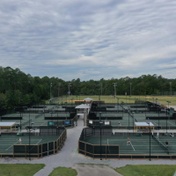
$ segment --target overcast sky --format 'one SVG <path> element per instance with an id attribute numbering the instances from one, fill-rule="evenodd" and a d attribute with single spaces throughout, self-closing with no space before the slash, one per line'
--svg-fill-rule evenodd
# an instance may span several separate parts
<path id="1" fill-rule="evenodd" d="M 33 76 L 40 76 L 57 77 L 67 81 L 79 78 L 82 80 L 98 80 L 102 78 L 106 79 L 126 77 L 137 77 L 145 74 L 156 74 L 168 78 L 176 78 L 176 0 L 0 0 L 0 66 L 5 67 L 9 66 L 13 68 L 18 68 L 22 71 Z"/>

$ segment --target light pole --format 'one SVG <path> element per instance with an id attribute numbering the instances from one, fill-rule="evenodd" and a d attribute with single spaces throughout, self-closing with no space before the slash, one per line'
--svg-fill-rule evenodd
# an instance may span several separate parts
<path id="1" fill-rule="evenodd" d="M 69 83 L 68 86 L 68 95 L 71 95 L 71 89 L 70 91 L 71 85 L 71 83 Z"/>
<path id="2" fill-rule="evenodd" d="M 151 133 L 150 122 L 151 121 L 147 122 L 149 126 L 148 125 L 149 129 L 149 161 L 151 161 Z"/>
<path id="3" fill-rule="evenodd" d="M 29 113 L 29 122 L 28 131 L 29 135 L 28 133 L 29 137 L 29 147 L 28 145 L 29 149 L 28 147 L 29 156 L 29 160 L 31 160 L 30 155 L 30 145 L 31 141 L 30 130 L 31 125 L 30 124 L 31 119 L 30 118 L 30 111 Z"/>
<path id="4" fill-rule="evenodd" d="M 167 117 L 166 124 L 166 132 L 167 134 L 168 123 L 167 123 L 170 118 L 170 112 L 169 107 L 170 101 L 167 101 L 168 105 L 168 109 L 167 107 L 168 111 L 165 112 L 167 112 L 167 116 L 166 119 Z"/>
<path id="5" fill-rule="evenodd" d="M 169 82 L 170 86 L 170 97 L 172 94 L 172 82 Z"/>
<path id="6" fill-rule="evenodd" d="M 101 120 L 101 111 L 99 114 L 99 123 L 100 127 L 99 125 L 100 129 L 100 160 L 102 160 L 102 126 L 103 122 Z"/>
<path id="7" fill-rule="evenodd" d="M 100 93 L 99 100 L 101 100 L 102 92 L 102 83 L 100 83 Z"/>
<path id="8" fill-rule="evenodd" d="M 58 99 L 60 95 L 60 89 L 61 83 L 58 83 Z"/>
<path id="9" fill-rule="evenodd" d="M 168 106 L 169 109 L 169 104 L 172 102 L 168 101 L 167 100 Z"/>
<path id="10" fill-rule="evenodd" d="M 30 114 L 29 112 L 29 124 L 26 128 L 27 131 L 28 129 L 28 137 L 29 137 L 28 141 L 29 139 L 28 144 L 28 150 L 29 160 L 31 160 L 30 154 L 31 152 L 31 131 L 33 123 L 32 121 L 31 123 Z"/>
<path id="11" fill-rule="evenodd" d="M 52 95 L 51 90 L 52 92 L 52 83 L 50 83 L 50 103 L 51 101 Z"/>
<path id="12" fill-rule="evenodd" d="M 130 112 L 130 108 L 127 109 L 128 115 L 128 130 L 130 130 L 130 118 L 129 120 Z"/>
<path id="13" fill-rule="evenodd" d="M 134 112 L 132 112 L 133 122 L 133 130 L 134 132 L 135 124 Z"/>
<path id="14" fill-rule="evenodd" d="M 157 104 L 155 105 L 157 112 L 158 110 L 158 101 L 157 103 L 158 99 L 156 97 L 155 101 L 156 99 L 155 103 Z"/>
<path id="15" fill-rule="evenodd" d="M 117 101 L 117 110 L 119 113 L 119 99 L 120 98 L 116 97 Z"/>
<path id="16" fill-rule="evenodd" d="M 146 95 L 145 97 L 145 119 L 146 117 L 147 110 L 147 106 Z"/>
<path id="17" fill-rule="evenodd" d="M 117 83 L 113 83 L 114 89 L 114 98 L 116 98 L 116 91 Z"/>
<path id="18" fill-rule="evenodd" d="M 130 81 L 130 98 L 132 93 L 131 91 L 131 87 L 132 83 Z"/>
<path id="19" fill-rule="evenodd" d="M 125 92 L 126 100 L 126 105 L 127 103 L 127 92 Z"/>
<path id="20" fill-rule="evenodd" d="M 168 106 L 168 111 L 169 109 L 169 104 L 172 102 L 168 101 L 167 100 Z"/>

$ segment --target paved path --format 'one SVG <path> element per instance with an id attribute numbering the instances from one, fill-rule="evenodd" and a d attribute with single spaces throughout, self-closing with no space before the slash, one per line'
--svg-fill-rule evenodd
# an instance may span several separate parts
<path id="1" fill-rule="evenodd" d="M 141 159 L 137 160 L 131 159 L 105 159 L 107 160 L 94 159 L 87 157 L 78 153 L 77 148 L 78 150 L 78 140 L 82 131 L 83 127 L 84 128 L 83 124 L 83 120 L 80 119 L 78 122 L 78 126 L 67 130 L 67 139 L 64 146 L 61 151 L 57 154 L 44 157 L 40 159 L 33 159 L 29 161 L 28 159 L 23 158 L 2 158 L 0 159 L 0 163 L 34 163 L 32 164 L 39 163 L 44 163 L 46 166 L 41 170 L 33 176 L 47 176 L 51 173 L 53 169 L 59 166 L 72 167 L 78 167 L 78 169 L 79 173 L 81 169 L 76 165 L 81 163 L 88 164 L 96 164 L 109 166 L 113 168 L 120 167 L 124 166 L 128 164 L 134 165 L 135 164 L 176 164 L 176 160 L 154 160 L 150 161 L 146 159 Z M 89 166 L 84 167 L 89 169 L 86 170 L 90 170 Z M 95 174 L 90 174 L 91 176 Z M 93 167 L 97 168 L 96 166 Z M 102 173 L 101 176 L 103 176 Z M 83 175 L 78 175 L 81 176 Z"/>
<path id="2" fill-rule="evenodd" d="M 77 170 L 78 174 L 77 176 L 122 176 L 119 174 L 113 169 L 112 168 L 105 165 L 101 165 L 87 164 L 77 164 L 72 167 Z"/>

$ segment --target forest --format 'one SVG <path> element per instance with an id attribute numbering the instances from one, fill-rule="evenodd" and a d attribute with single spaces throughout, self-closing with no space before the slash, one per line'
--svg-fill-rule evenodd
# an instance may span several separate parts
<path id="1" fill-rule="evenodd" d="M 176 95 L 176 79 L 168 79 L 156 74 L 152 75 L 141 75 L 140 77 L 134 78 L 127 77 L 116 79 L 118 78 L 113 78 L 106 80 L 105 79 L 95 80 L 81 81 L 79 78 L 68 81 L 65 81 L 59 78 L 55 77 L 50 77 L 46 76 L 42 77 L 36 76 L 33 77 L 29 74 L 24 73 L 19 68 L 14 69 L 10 67 L 0 67 L 0 109 L 13 109 L 19 106 L 29 106 L 40 103 L 45 103 L 45 101 L 51 98 L 69 95 L 115 95 L 113 94 L 122 95 Z"/>

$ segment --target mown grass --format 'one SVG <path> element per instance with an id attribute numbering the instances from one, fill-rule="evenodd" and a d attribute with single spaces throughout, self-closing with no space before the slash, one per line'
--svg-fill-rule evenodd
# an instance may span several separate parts
<path id="1" fill-rule="evenodd" d="M 71 168 L 62 167 L 59 167 L 55 168 L 49 176 L 76 176 L 77 175 L 77 171 Z"/>
<path id="2" fill-rule="evenodd" d="M 115 169 L 116 171 L 124 176 L 173 176 L 176 170 L 176 165 L 127 165 L 127 166 Z"/>
<path id="3" fill-rule="evenodd" d="M 42 164 L 0 164 L 0 176 L 32 176 L 46 165 Z"/>
<path id="4" fill-rule="evenodd" d="M 168 100 L 169 102 L 169 106 L 172 105 L 176 105 L 176 96 L 138 96 L 134 95 L 130 96 L 118 96 L 117 94 L 117 98 L 114 98 L 114 96 L 107 96 L 103 95 L 101 96 L 95 95 L 93 96 L 89 95 L 85 96 L 87 95 L 76 96 L 73 95 L 69 96 L 63 96 L 55 99 L 56 103 L 74 103 L 75 100 L 83 100 L 88 97 L 93 99 L 95 101 L 100 100 L 105 102 L 106 103 L 133 103 L 137 100 L 145 101 L 149 101 L 162 104 L 168 106 Z"/>
<path id="5" fill-rule="evenodd" d="M 122 167 L 114 169 L 116 170 L 116 171 L 124 176 L 173 176 L 176 170 L 176 165 L 129 165 Z M 44 167 L 44 164 L 0 164 L 0 176 L 32 176 L 37 172 Z M 51 176 L 77 176 L 77 172 L 75 169 L 63 167 L 57 167 L 48 175 Z"/>

